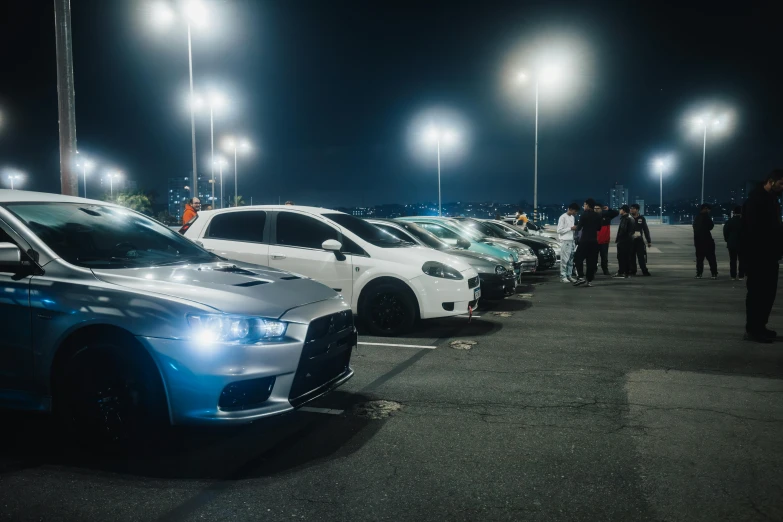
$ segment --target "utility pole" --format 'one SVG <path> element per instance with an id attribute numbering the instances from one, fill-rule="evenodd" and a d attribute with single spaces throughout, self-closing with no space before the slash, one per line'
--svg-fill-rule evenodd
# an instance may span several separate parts
<path id="1" fill-rule="evenodd" d="M 54 0 L 56 49 L 57 85 L 58 99 L 59 135 L 61 180 L 61 193 L 65 195 L 78 196 L 78 179 L 75 169 L 76 135 L 75 116 L 75 97 L 71 31 L 70 0 Z"/>

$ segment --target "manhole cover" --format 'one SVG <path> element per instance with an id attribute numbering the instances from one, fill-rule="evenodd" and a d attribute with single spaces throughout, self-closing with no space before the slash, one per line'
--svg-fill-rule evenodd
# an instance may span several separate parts
<path id="1" fill-rule="evenodd" d="M 393 401 L 379 400 L 357 404 L 353 409 L 353 415 L 362 418 L 374 420 L 382 419 L 390 416 L 395 412 L 402 410 L 402 404 Z"/>
<path id="2" fill-rule="evenodd" d="M 513 315 L 513 313 L 507 312 L 493 312 L 493 315 L 500 317 L 506 318 L 514 316 Z"/>
<path id="3" fill-rule="evenodd" d="M 469 350 L 478 343 L 476 341 L 468 340 L 455 340 L 450 343 L 450 346 L 455 349 L 462 350 Z"/>

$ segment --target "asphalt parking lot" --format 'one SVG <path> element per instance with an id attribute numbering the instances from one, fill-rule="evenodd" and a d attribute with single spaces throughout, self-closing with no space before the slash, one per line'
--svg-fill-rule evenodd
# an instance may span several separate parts
<path id="1" fill-rule="evenodd" d="M 481 306 L 469 323 L 467 316 L 427 322 L 402 339 L 362 337 L 352 362 L 357 375 L 341 389 L 296 413 L 230 432 L 183 432 L 175 452 L 130 458 L 102 458 L 87 451 L 61 448 L 47 418 L 6 413 L 0 436 L 0 520 L 320 520 L 783 520 L 783 342 L 763 346 L 742 341 L 745 287 L 728 278 L 728 254 L 719 240 L 720 280 L 697 279 L 689 226 L 652 228 L 654 249 L 649 256 L 652 277 L 618 281 L 599 276 L 593 289 L 560 284 L 554 272 L 530 277 L 515 297 Z M 771 327 L 783 327 L 783 310 L 777 305 Z"/>

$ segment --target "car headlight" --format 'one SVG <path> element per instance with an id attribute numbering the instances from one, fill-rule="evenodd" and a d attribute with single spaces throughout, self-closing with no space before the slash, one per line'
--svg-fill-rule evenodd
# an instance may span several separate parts
<path id="1" fill-rule="evenodd" d="M 463 278 L 462 274 L 457 270 L 449 266 L 439 262 L 433 261 L 428 261 L 423 264 L 422 271 L 429 276 L 448 279 L 458 280 L 462 280 Z"/>
<path id="2" fill-rule="evenodd" d="M 256 317 L 234 315 L 212 314 L 204 314 L 200 315 L 188 315 L 187 318 L 193 338 L 210 342 L 221 342 L 243 344 L 250 344 L 261 341 L 283 337 L 286 331 L 287 323 L 275 320 Z"/>
<path id="3" fill-rule="evenodd" d="M 498 274 L 504 274 L 507 270 L 504 266 L 500 265 L 497 265 L 495 268 L 495 273 Z"/>

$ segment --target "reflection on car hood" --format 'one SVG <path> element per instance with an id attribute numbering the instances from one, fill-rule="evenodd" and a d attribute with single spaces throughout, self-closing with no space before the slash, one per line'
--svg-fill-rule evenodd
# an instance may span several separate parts
<path id="1" fill-rule="evenodd" d="M 322 284 L 305 277 L 274 269 L 251 264 L 218 262 L 203 264 L 187 264 L 172 266 L 104 270 L 94 269 L 93 274 L 102 281 L 146 293 L 171 296 L 202 304 L 225 313 L 255 315 L 277 319 L 290 309 L 324 300 L 338 298 L 338 293 Z"/>
<path id="2" fill-rule="evenodd" d="M 472 266 L 486 266 L 494 268 L 496 265 L 508 266 L 509 261 L 478 252 L 459 249 L 450 249 L 443 251 L 447 254 L 464 258 L 464 261 Z"/>

